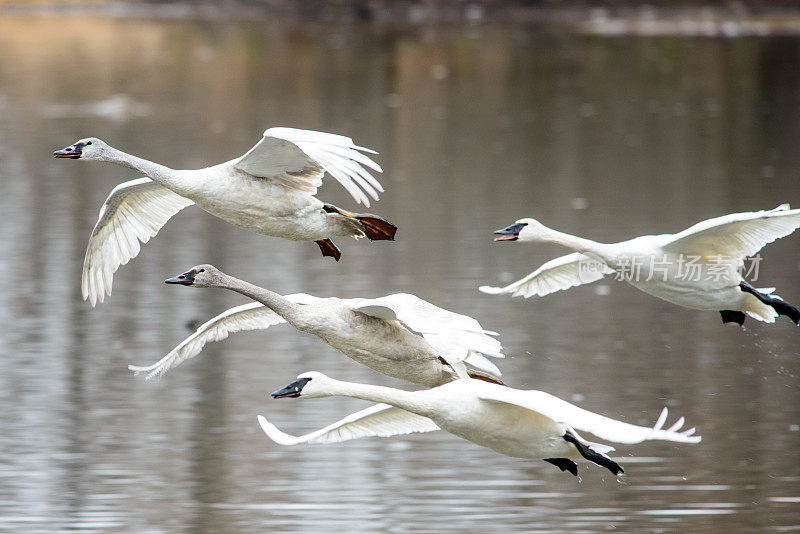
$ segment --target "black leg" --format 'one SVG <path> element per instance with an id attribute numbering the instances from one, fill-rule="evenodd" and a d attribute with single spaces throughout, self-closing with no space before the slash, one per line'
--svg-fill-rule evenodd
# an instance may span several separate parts
<path id="1" fill-rule="evenodd" d="M 605 455 L 597 452 L 582 443 L 568 430 L 563 437 L 566 441 L 572 443 L 576 447 L 578 451 L 584 458 L 610 470 L 613 474 L 617 475 L 624 472 L 623 468 L 618 464 Z"/>
<path id="2" fill-rule="evenodd" d="M 567 471 L 571 473 L 575 476 L 577 476 L 577 464 L 573 461 L 569 459 L 563 458 L 546 458 L 548 459 L 543 459 L 544 461 L 552 464 L 559 468 L 562 471 Z"/>
<path id="3" fill-rule="evenodd" d="M 779 298 L 770 296 L 759 292 L 748 283 L 742 280 L 739 285 L 740 289 L 744 292 L 750 293 L 763 303 L 772 307 L 778 314 L 787 316 L 796 324 L 800 324 L 800 309 L 790 304 Z"/>
<path id="4" fill-rule="evenodd" d="M 731 322 L 736 323 L 740 326 L 742 326 L 745 320 L 746 316 L 744 312 L 739 311 L 725 310 L 721 310 L 720 313 L 724 324 Z"/>

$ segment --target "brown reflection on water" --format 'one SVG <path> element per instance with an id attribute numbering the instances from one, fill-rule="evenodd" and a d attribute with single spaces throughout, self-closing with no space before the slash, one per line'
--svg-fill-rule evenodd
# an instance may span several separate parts
<path id="1" fill-rule="evenodd" d="M 784 319 L 771 326 L 748 321 L 746 331 L 721 325 L 718 315 L 677 308 L 611 280 L 543 298 L 526 300 L 481 295 L 477 285 L 513 281 L 563 251 L 551 246 L 492 243 L 490 231 L 529 215 L 553 227 L 602 241 L 680 230 L 706 217 L 797 202 L 800 161 L 800 41 L 793 39 L 596 38 L 551 34 L 534 27 L 436 28 L 390 33 L 368 26 L 192 23 L 73 17 L 0 19 L 0 211 L 0 276 L 6 288 L 0 306 L 0 481 L 0 530 L 259 532 L 269 528 L 416 531 L 483 528 L 552 531 L 746 531 L 795 529 L 800 522 L 798 331 Z M 508 358 L 501 366 L 514 386 L 541 388 L 594 410 L 640 424 L 651 422 L 665 403 L 699 429 L 705 440 L 696 447 L 651 443 L 618 449 L 628 475 L 618 482 L 585 465 L 580 483 L 541 463 L 510 459 L 442 434 L 359 441 L 330 447 L 279 448 L 261 435 L 254 418 L 260 412 L 291 433 L 313 430 L 363 405 L 352 400 L 270 401 L 264 395 L 304 370 L 317 369 L 341 378 L 396 385 L 287 327 L 233 336 L 154 383 L 131 377 L 124 366 L 156 360 L 188 333 L 184 325 L 243 301 L 232 294 L 163 286 L 162 280 L 200 262 L 212 262 L 231 273 L 276 290 L 348 297 L 406 291 L 479 318 L 486 327 L 501 331 Z M 113 296 L 95 310 L 79 300 L 79 275 L 85 243 L 103 198 L 116 183 L 136 176 L 113 166 L 51 159 L 50 152 L 87 135 L 98 136 L 124 150 L 176 167 L 198 167 L 237 157 L 273 124 L 340 132 L 380 151 L 385 195 L 371 208 L 400 226 L 397 243 L 344 242 L 342 263 L 322 260 L 316 246 L 251 235 L 191 208 L 174 219 L 116 278 Z M 758 283 L 800 302 L 797 235 L 765 248 Z M 321 199 L 355 208 L 336 183 L 322 187 Z"/>

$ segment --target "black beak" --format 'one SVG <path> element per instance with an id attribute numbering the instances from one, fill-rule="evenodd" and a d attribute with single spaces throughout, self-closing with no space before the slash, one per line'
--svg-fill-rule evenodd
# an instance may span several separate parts
<path id="1" fill-rule="evenodd" d="M 79 159 L 82 154 L 81 147 L 76 145 L 72 145 L 62 149 L 54 152 L 53 155 L 54 158 L 60 158 Z"/>
<path id="2" fill-rule="evenodd" d="M 193 284 L 196 272 L 194 269 L 189 271 L 178 276 L 166 279 L 165 282 L 167 284 L 175 284 L 184 285 L 188 286 Z"/>
<path id="3" fill-rule="evenodd" d="M 271 393 L 271 395 L 274 399 L 283 398 L 295 398 L 299 397 L 303 388 L 312 378 L 304 377 L 306 378 L 299 378 L 282 388 Z"/>
<path id="4" fill-rule="evenodd" d="M 526 223 L 516 223 L 508 227 L 494 232 L 492 232 L 496 235 L 500 235 L 502 237 L 495 238 L 495 241 L 513 241 L 518 239 L 520 231 L 528 224 Z"/>

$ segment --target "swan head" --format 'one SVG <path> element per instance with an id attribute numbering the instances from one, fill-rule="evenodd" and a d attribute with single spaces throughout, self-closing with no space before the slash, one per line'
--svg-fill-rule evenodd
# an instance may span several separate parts
<path id="1" fill-rule="evenodd" d="M 218 287 L 222 279 L 223 273 L 212 265 L 208 264 L 202 264 L 193 267 L 189 270 L 183 273 L 165 280 L 165 283 L 169 284 L 182 285 L 201 288 L 214 287 Z"/>
<path id="2" fill-rule="evenodd" d="M 293 381 L 282 388 L 270 393 L 274 399 L 285 398 L 295 398 L 302 397 L 307 398 L 331 396 L 330 387 L 334 382 L 334 380 L 319 372 L 308 372 L 300 375 Z"/>
<path id="3" fill-rule="evenodd" d="M 79 159 L 104 161 L 112 148 L 101 140 L 96 138 L 84 138 L 75 143 L 53 153 L 53 158 Z"/>
<path id="4" fill-rule="evenodd" d="M 549 229 L 534 219 L 530 218 L 525 218 L 517 221 L 513 224 L 503 229 L 492 232 L 500 237 L 493 239 L 496 241 L 538 241 L 543 240 L 545 232 Z"/>

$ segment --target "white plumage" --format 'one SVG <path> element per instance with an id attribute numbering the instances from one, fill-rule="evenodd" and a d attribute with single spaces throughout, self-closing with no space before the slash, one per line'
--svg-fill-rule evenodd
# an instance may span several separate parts
<path id="1" fill-rule="evenodd" d="M 292 436 L 281 431 L 267 421 L 265 417 L 259 415 L 258 420 L 262 429 L 272 440 L 281 445 L 294 445 L 302 443 L 337 443 L 365 437 L 387 437 L 418 432 L 428 432 L 440 429 L 430 418 L 406 411 L 387 404 L 379 403 L 358 412 L 353 413 L 338 421 L 319 430 L 300 436 Z"/>
<path id="2" fill-rule="evenodd" d="M 288 186 L 314 195 L 322 184 L 322 176 L 327 171 L 346 189 L 357 202 L 369 207 L 370 201 L 365 192 L 375 200 L 379 199 L 378 192 L 383 192 L 382 186 L 362 165 L 366 166 L 377 172 L 383 172 L 379 165 L 361 152 L 377 154 L 375 151 L 355 145 L 351 138 L 335 134 L 281 127 L 274 127 L 265 131 L 262 139 L 244 155 L 232 163 L 234 167 L 254 176 L 271 178 Z"/>
<path id="3" fill-rule="evenodd" d="M 410 294 L 395 294 L 373 299 L 320 298 L 305 294 L 281 295 L 234 278 L 209 265 L 200 265 L 168 282 L 198 287 L 222 287 L 241 293 L 259 302 L 232 308 L 205 323 L 158 362 L 148 366 L 128 366 L 136 373 L 148 373 L 148 377 L 162 375 L 185 360 L 199 354 L 206 343 L 225 339 L 229 333 L 246 330 L 264 329 L 287 321 L 299 330 L 312 333 L 339 351 L 380 372 L 423 385 L 438 385 L 457 376 L 467 377 L 466 364 L 499 377 L 501 371 L 484 356 L 503 358 L 502 347 L 495 332 L 484 330 L 478 321 L 470 317 L 443 309 Z"/>
<path id="4" fill-rule="evenodd" d="M 103 302 L 105 294 L 110 294 L 112 289 L 113 273 L 122 265 L 126 264 L 140 252 L 140 243 L 147 243 L 174 214 L 195 203 L 146 177 L 122 183 L 113 189 L 101 208 L 100 214 L 92 232 L 85 256 L 81 284 L 82 296 L 94 306 L 97 301 Z"/>
<path id="5" fill-rule="evenodd" d="M 169 369 L 176 367 L 185 360 L 199 354 L 207 343 L 225 340 L 232 333 L 264 329 L 268 327 L 287 322 L 283 318 L 259 302 L 253 302 L 231 308 L 207 321 L 198 327 L 195 332 L 181 342 L 159 361 L 152 365 L 143 367 L 130 365 L 129 369 L 137 373 L 148 372 L 148 378 L 165 373 Z M 286 295 L 289 300 L 299 303 L 308 303 L 319 300 L 315 297 L 303 294 Z"/>
<path id="6" fill-rule="evenodd" d="M 681 417 L 667 429 L 663 429 L 668 409 L 664 409 L 653 427 L 645 427 L 616 420 L 583 409 L 542 391 L 513 389 L 505 386 L 472 379 L 459 379 L 431 389 L 411 392 L 386 387 L 338 381 L 317 372 L 300 374 L 297 380 L 272 394 L 275 398 L 345 396 L 368 400 L 379 404 L 352 414 L 335 423 L 317 431 L 297 437 L 283 433 L 262 416 L 258 417 L 262 429 L 275 442 L 285 446 L 303 443 L 331 443 L 371 436 L 389 437 L 393 435 L 432 431 L 440 428 L 465 439 L 507 455 L 521 458 L 544 459 L 574 473 L 574 464 L 567 459 L 582 456 L 612 470 L 615 474 L 623 469 L 606 455 L 613 447 L 589 442 L 578 436 L 577 431 L 589 432 L 605 440 L 618 443 L 633 444 L 648 440 L 661 440 L 685 443 L 698 443 L 702 439 L 694 434 L 696 429 L 680 430 L 685 421 Z"/>
<path id="7" fill-rule="evenodd" d="M 512 296 L 522 296 L 526 298 L 533 296 L 544 296 L 555 292 L 602 279 L 605 275 L 614 273 L 614 270 L 601 261 L 594 260 L 584 254 L 572 253 L 549 261 L 525 277 L 504 287 L 480 286 L 480 291 L 490 294 L 512 293 Z"/>
<path id="8" fill-rule="evenodd" d="M 762 321 L 773 322 L 779 314 L 787 315 L 796 323 L 800 322 L 800 310 L 771 293 L 773 289 L 755 289 L 746 282 L 741 273 L 746 257 L 754 255 L 765 245 L 790 234 L 800 227 L 800 210 L 790 210 L 788 203 L 771 210 L 732 214 L 700 222 L 677 234 L 651 235 L 611 244 L 604 244 L 552 230 L 533 219 L 522 219 L 505 229 L 497 232 L 501 241 L 533 241 L 557 243 L 577 252 L 547 262 L 529 275 L 505 287 L 480 286 L 480 291 L 490 294 L 510 293 L 514 296 L 543 296 L 556 291 L 596 281 L 608 274 L 616 273 L 617 277 L 648 293 L 673 303 L 691 308 L 721 311 L 725 322 L 743 323 L 746 314 Z"/>
<path id="9" fill-rule="evenodd" d="M 111 292 L 114 272 L 139 253 L 140 245 L 156 235 L 166 222 L 183 208 L 193 204 L 226 221 L 253 232 L 300 241 L 317 241 L 324 254 L 339 258 L 339 252 L 329 238 L 345 236 L 393 239 L 395 227 L 375 215 L 350 213 L 322 202 L 314 197 L 325 173 L 329 173 L 349 192 L 355 201 L 369 207 L 371 198 L 376 200 L 383 189 L 369 171 L 382 172 L 381 167 L 362 152 L 376 152 L 355 145 L 350 138 L 333 134 L 288 128 L 270 128 L 264 132 L 263 138 L 243 156 L 211 167 L 195 170 L 175 170 L 120 151 L 95 138 L 87 138 L 54 153 L 54 157 L 113 162 L 136 170 L 148 176 L 123 183 L 114 188 L 102 207 L 87 248 L 82 275 L 82 294 L 93 306 Z"/>

